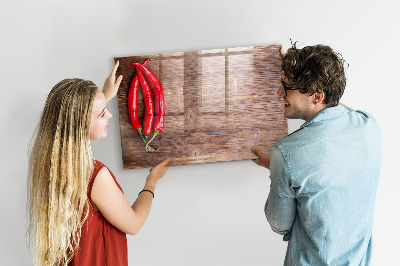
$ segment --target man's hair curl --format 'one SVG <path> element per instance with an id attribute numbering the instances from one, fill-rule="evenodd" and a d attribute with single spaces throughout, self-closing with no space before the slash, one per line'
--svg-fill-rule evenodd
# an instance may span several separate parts
<path id="1" fill-rule="evenodd" d="M 335 52 L 328 46 L 323 45 L 307 46 L 301 49 L 297 49 L 295 41 L 284 55 L 282 61 L 282 69 L 283 73 L 292 85 L 299 88 L 301 93 L 307 93 L 311 95 L 317 92 L 323 92 L 325 96 L 324 103 L 328 107 L 337 106 L 346 86 L 345 65 L 349 66 L 343 58 L 341 54 Z"/>

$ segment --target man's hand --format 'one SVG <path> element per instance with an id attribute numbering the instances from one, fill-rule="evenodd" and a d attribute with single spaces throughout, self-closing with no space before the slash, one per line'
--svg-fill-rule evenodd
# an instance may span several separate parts
<path id="1" fill-rule="evenodd" d="M 250 150 L 259 158 L 255 159 L 252 159 L 252 161 L 261 166 L 265 167 L 269 169 L 270 165 L 270 155 L 268 154 L 263 153 L 258 149 L 255 147 L 254 147 Z"/>
<path id="2" fill-rule="evenodd" d="M 115 75 L 116 77 L 116 72 L 118 68 L 119 64 L 119 61 L 117 61 L 110 75 L 105 81 L 102 92 L 104 93 L 106 103 L 109 101 L 116 95 L 123 77 L 122 75 L 119 76 L 117 80 L 116 81 Z"/>

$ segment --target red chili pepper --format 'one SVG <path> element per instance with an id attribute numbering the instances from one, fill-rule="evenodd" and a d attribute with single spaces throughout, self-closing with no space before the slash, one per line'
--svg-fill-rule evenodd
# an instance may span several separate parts
<path id="1" fill-rule="evenodd" d="M 147 140 L 147 138 L 152 132 L 152 127 L 154 119 L 154 116 L 153 101 L 150 89 L 148 84 L 143 75 L 141 71 L 137 71 L 139 79 L 139 81 L 141 85 L 144 99 L 145 107 L 145 112 L 143 122 L 143 133 Z"/>
<path id="2" fill-rule="evenodd" d="M 155 107 L 155 111 L 154 132 L 152 138 L 148 141 L 146 146 L 148 146 L 153 139 L 163 130 L 164 125 L 165 109 L 165 105 L 163 89 L 160 81 L 152 71 L 142 64 L 138 63 L 134 63 L 130 66 L 136 66 L 137 72 L 143 72 L 148 80 L 152 88 L 155 102 L 156 102 Z"/>
<path id="3" fill-rule="evenodd" d="M 136 72 L 132 80 L 128 93 L 128 111 L 132 126 L 140 135 L 145 142 L 146 143 L 142 133 L 142 127 L 139 121 L 138 116 L 138 107 L 137 103 L 139 86 L 139 77 L 137 72 Z M 149 60 L 146 60 L 142 65 L 146 65 Z"/>
<path id="4" fill-rule="evenodd" d="M 138 110 L 137 101 L 139 85 L 139 79 L 137 73 L 135 73 L 135 74 L 130 85 L 130 87 L 128 93 L 128 111 L 132 126 L 137 131 L 141 134 L 142 128 L 138 118 Z"/>

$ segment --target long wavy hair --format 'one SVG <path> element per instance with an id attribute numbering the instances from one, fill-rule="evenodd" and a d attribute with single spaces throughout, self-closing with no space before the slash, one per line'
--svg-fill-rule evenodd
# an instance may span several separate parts
<path id="1" fill-rule="evenodd" d="M 34 265 L 67 265 L 72 258 L 80 240 L 81 228 L 87 217 L 88 213 L 87 187 L 93 171 L 93 164 L 90 143 L 90 129 L 92 108 L 97 88 L 93 82 L 80 79 L 65 79 L 53 87 L 47 98 L 42 115 L 34 136 L 34 142 L 30 153 L 28 179 L 28 206 L 30 222 L 28 232 L 33 243 L 34 251 Z"/>

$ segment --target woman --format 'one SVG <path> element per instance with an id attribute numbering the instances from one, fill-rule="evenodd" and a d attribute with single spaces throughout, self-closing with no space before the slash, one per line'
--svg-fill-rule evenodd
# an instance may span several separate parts
<path id="1" fill-rule="evenodd" d="M 106 102 L 115 96 L 122 79 L 120 75 L 116 81 L 115 76 L 118 65 L 118 61 L 104 84 L 103 92 L 99 90 L 93 82 L 79 79 L 67 79 L 60 82 L 49 93 L 38 127 L 34 144 L 30 156 L 30 163 L 28 179 L 28 195 L 30 219 L 30 228 L 35 252 L 34 257 L 35 265 L 128 265 L 126 234 L 136 234 L 141 228 L 149 213 L 157 182 L 166 172 L 170 158 L 151 169 L 143 189 L 134 204 L 130 206 L 112 172 L 100 162 L 92 159 L 90 142 L 107 136 L 107 122 L 113 116 L 106 108 Z"/>

